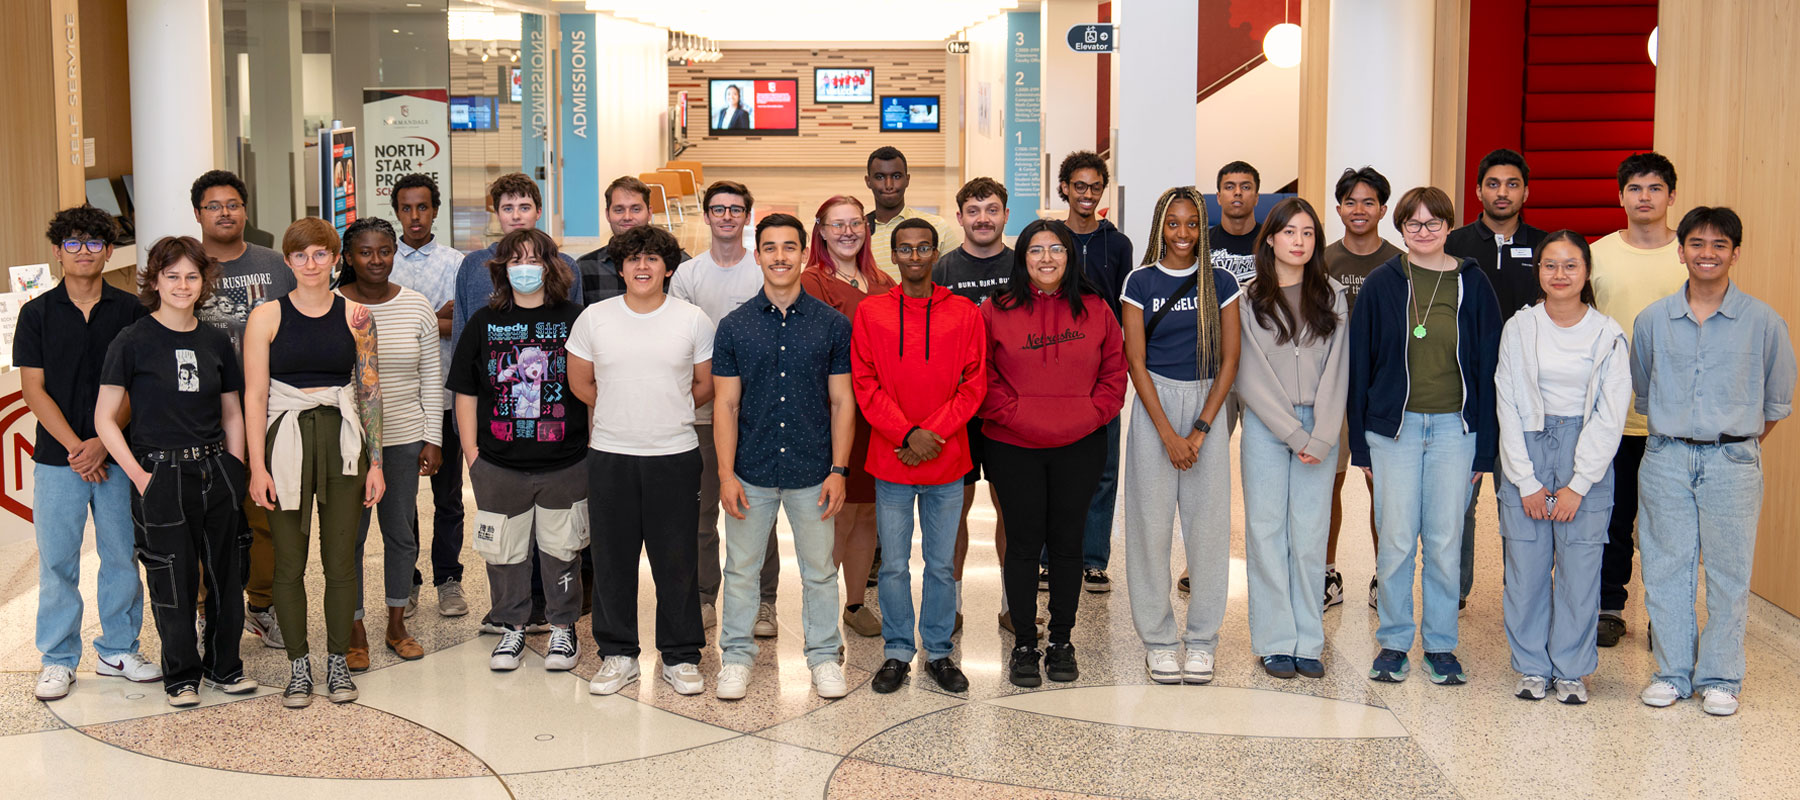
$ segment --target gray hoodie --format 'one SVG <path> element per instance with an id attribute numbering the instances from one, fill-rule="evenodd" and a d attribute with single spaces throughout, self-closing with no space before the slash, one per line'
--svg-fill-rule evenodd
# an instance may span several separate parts
<path id="1" fill-rule="evenodd" d="M 1506 479 L 1525 497 L 1545 488 L 1537 479 L 1525 442 L 1525 432 L 1543 430 L 1545 413 L 1538 368 L 1538 336 L 1543 327 L 1554 325 L 1541 303 L 1519 310 L 1503 327 L 1495 380 L 1501 468 Z M 1576 445 L 1573 475 L 1568 487 L 1584 497 L 1592 485 L 1605 477 L 1620 441 L 1627 409 L 1631 399 L 1630 346 L 1619 323 L 1602 314 L 1602 332 L 1595 340 L 1591 355 L 1595 366 L 1586 384 L 1582 429 Z"/>
<path id="2" fill-rule="evenodd" d="M 1334 279 L 1328 279 L 1338 323 L 1332 336 L 1323 341 L 1304 334 L 1296 342 L 1278 343 L 1275 331 L 1260 324 L 1248 301 L 1240 305 L 1239 316 L 1242 334 L 1240 366 L 1233 389 L 1247 410 L 1294 451 L 1323 460 L 1339 442 L 1348 393 L 1348 312 L 1347 289 Z M 1303 427 L 1292 408 L 1305 405 L 1314 407 L 1314 422 L 1310 432 Z"/>

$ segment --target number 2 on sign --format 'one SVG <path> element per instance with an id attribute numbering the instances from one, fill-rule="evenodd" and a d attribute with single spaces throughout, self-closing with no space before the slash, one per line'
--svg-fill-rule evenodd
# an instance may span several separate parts
<path id="1" fill-rule="evenodd" d="M 1024 84 L 1022 71 L 1016 71 L 1014 85 L 1019 86 L 1023 86 Z"/>

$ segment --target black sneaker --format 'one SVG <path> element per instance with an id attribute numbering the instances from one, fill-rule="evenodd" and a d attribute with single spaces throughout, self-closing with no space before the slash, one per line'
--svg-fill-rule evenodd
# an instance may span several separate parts
<path id="1" fill-rule="evenodd" d="M 965 675 L 951 658 L 947 657 L 927 662 L 927 669 L 939 686 L 945 690 L 954 693 L 966 692 L 969 687 L 969 683 Z"/>
<path id="2" fill-rule="evenodd" d="M 1079 673 L 1073 645 L 1069 643 L 1049 644 L 1045 652 L 1044 665 L 1047 676 L 1050 680 L 1058 682 L 1071 682 L 1078 679 Z"/>
<path id="3" fill-rule="evenodd" d="M 1109 577 L 1104 569 L 1094 568 L 1086 568 L 1083 574 L 1083 585 L 1086 591 L 1092 593 L 1101 593 L 1110 592 L 1112 588 Z"/>
<path id="4" fill-rule="evenodd" d="M 870 588 L 878 587 L 878 575 L 882 562 L 880 553 L 878 550 L 871 564 L 866 586 Z"/>
<path id="5" fill-rule="evenodd" d="M 1624 620 L 1619 615 L 1610 613 L 1602 613 L 1598 615 L 1597 630 L 1597 643 L 1599 647 L 1615 647 L 1625 634 L 1627 629 Z"/>
<path id="6" fill-rule="evenodd" d="M 1369 587 L 1368 604 L 1371 609 L 1378 609 L 1378 605 L 1377 578 L 1372 576 L 1369 583 Z"/>
<path id="7" fill-rule="evenodd" d="M 1047 592 L 1050 587 L 1049 567 L 1041 565 L 1038 574 L 1038 590 L 1042 592 Z"/>
<path id="8" fill-rule="evenodd" d="M 1343 602 L 1344 596 L 1342 575 L 1335 570 L 1326 572 L 1324 592 L 1323 609 L 1328 609 Z"/>
<path id="9" fill-rule="evenodd" d="M 309 706 L 312 698 L 313 682 L 309 657 L 303 655 L 290 663 L 290 680 L 283 693 L 283 706 L 289 708 L 303 708 Z"/>
<path id="10" fill-rule="evenodd" d="M 1031 645 L 1019 645 L 1012 650 L 1010 664 L 1009 680 L 1013 685 L 1024 688 L 1034 688 L 1042 685 L 1042 677 L 1039 664 L 1042 654 L 1037 648 Z"/>
<path id="11" fill-rule="evenodd" d="M 910 671 L 910 663 L 891 658 L 886 660 L 871 681 L 871 687 L 875 692 L 884 694 L 896 691 L 906 679 Z"/>
<path id="12" fill-rule="evenodd" d="M 344 655 L 332 654 L 327 656 L 327 679 L 330 701 L 335 704 L 347 703 L 358 699 L 359 693 L 353 681 Z"/>
<path id="13" fill-rule="evenodd" d="M 1183 596 L 1187 596 L 1191 595 L 1190 577 L 1184 574 L 1177 582 L 1177 591 Z"/>
<path id="14" fill-rule="evenodd" d="M 1312 679 L 1320 679 L 1324 677 L 1325 673 L 1321 660 L 1295 657 L 1294 662 L 1296 672 L 1300 675 Z"/>

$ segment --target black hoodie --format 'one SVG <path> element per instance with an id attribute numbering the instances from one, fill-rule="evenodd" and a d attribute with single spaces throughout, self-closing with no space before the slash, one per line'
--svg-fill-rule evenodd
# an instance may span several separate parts
<path id="1" fill-rule="evenodd" d="M 1116 318 L 1121 318 L 1120 299 L 1127 275 L 1134 269 L 1132 242 L 1110 220 L 1100 219 L 1096 231 L 1086 234 L 1075 234 L 1076 247 L 1081 253 L 1083 274 L 1102 290 L 1103 297 L 1112 309 Z"/>

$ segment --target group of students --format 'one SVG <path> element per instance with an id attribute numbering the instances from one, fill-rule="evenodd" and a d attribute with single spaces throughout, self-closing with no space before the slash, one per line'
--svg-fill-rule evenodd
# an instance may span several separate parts
<path id="1" fill-rule="evenodd" d="M 372 517 L 382 528 L 386 645 L 403 659 L 423 656 L 404 623 L 418 602 L 418 479 L 429 477 L 438 511 L 432 558 L 440 614 L 462 615 L 460 471 L 466 466 L 477 504 L 472 546 L 487 565 L 494 670 L 518 669 L 528 633 L 549 633 L 544 668 L 571 670 L 581 654 L 574 626 L 588 612 L 601 664 L 589 690 L 610 695 L 639 678 L 638 558 L 649 558 L 662 679 L 682 695 L 706 689 L 697 663 L 716 619 L 722 656 L 715 695 L 745 697 L 761 639 L 778 634 L 776 515 L 786 512 L 800 569 L 806 659 L 821 697 L 847 694 L 839 625 L 886 643 L 873 691 L 896 691 L 922 646 L 933 681 L 952 692 L 969 686 L 954 658 L 974 484 L 986 476 L 996 499 L 1009 681 L 1026 687 L 1079 678 L 1072 636 L 1080 590 L 1105 591 L 1121 463 L 1131 612 L 1153 682 L 1208 683 L 1228 595 L 1231 430 L 1241 424 L 1251 650 L 1274 677 L 1323 677 L 1323 612 L 1344 597 L 1335 564 L 1338 492 L 1348 463 L 1370 478 L 1377 556 L 1370 597 L 1380 616 L 1372 680 L 1404 681 L 1418 631 L 1432 682 L 1462 684 L 1456 617 L 1470 585 L 1474 494 L 1492 470 L 1505 550 L 1505 621 L 1521 698 L 1583 703 L 1597 648 L 1619 638 L 1636 511 L 1659 672 L 1641 699 L 1660 707 L 1702 690 L 1708 713 L 1732 713 L 1741 683 L 1749 564 L 1761 496 L 1760 439 L 1790 409 L 1796 367 L 1783 321 L 1729 281 L 1743 230 L 1730 209 L 1698 207 L 1668 230 L 1675 169 L 1656 153 L 1632 155 L 1618 171 L 1630 228 L 1597 242 L 1522 225 L 1530 172 L 1517 152 L 1495 151 L 1479 167 L 1480 219 L 1454 231 L 1451 199 L 1432 186 L 1404 192 L 1394 210 L 1404 252 L 1379 237 L 1390 185 L 1375 169 L 1347 170 L 1335 190 L 1345 238 L 1325 247 L 1323 219 L 1303 198 L 1283 198 L 1257 223 L 1259 174 L 1241 161 L 1219 172 L 1220 224 L 1194 186 L 1170 188 L 1156 203 L 1143 259 L 1098 209 L 1111 177 L 1095 153 L 1071 153 L 1056 176 L 1069 218 L 1032 221 L 1006 246 L 1006 188 L 979 177 L 956 192 L 956 226 L 907 206 L 905 155 L 884 146 L 867 161 L 873 211 L 848 194 L 828 198 L 808 223 L 781 212 L 756 218 L 749 188 L 719 180 L 702 195 L 711 247 L 693 258 L 650 220 L 648 187 L 626 176 L 605 190 L 610 243 L 575 260 L 536 227 L 542 199 L 529 177 L 506 174 L 488 188 L 502 236 L 466 257 L 430 237 L 440 193 L 425 175 L 402 178 L 392 196 L 402 234 L 380 219 L 357 220 L 343 235 L 315 217 L 293 223 L 275 253 L 244 242 L 245 188 L 230 172 L 207 172 L 192 191 L 204 238 L 166 237 L 147 251 L 135 299 L 99 280 L 115 236 L 109 217 L 84 207 L 60 212 L 49 228 L 65 281 L 22 311 L 14 356 L 38 421 L 41 699 L 67 695 L 80 649 L 76 573 L 85 508 L 92 506 L 101 557 L 100 673 L 163 683 L 173 705 L 195 705 L 199 686 L 250 692 L 237 651 L 239 623 L 292 659 L 284 705 L 306 706 L 313 695 L 304 576 L 315 511 L 325 586 L 326 690 L 334 703 L 357 698 L 352 674 L 369 666 L 360 599 L 363 544 Z M 139 598 L 134 543 L 163 645 L 161 669 L 137 654 Z M 1186 620 L 1176 625 L 1169 563 L 1175 530 L 1184 541 Z M 1707 556 L 1709 625 L 1698 634 L 1692 601 L 1700 554 Z M 917 611 L 909 568 L 916 520 L 925 568 Z M 1412 578 L 1423 562 L 1423 624 L 1414 622 Z M 873 569 L 881 614 L 863 604 Z M 1121 442 L 1128 382 L 1136 398 Z"/>

